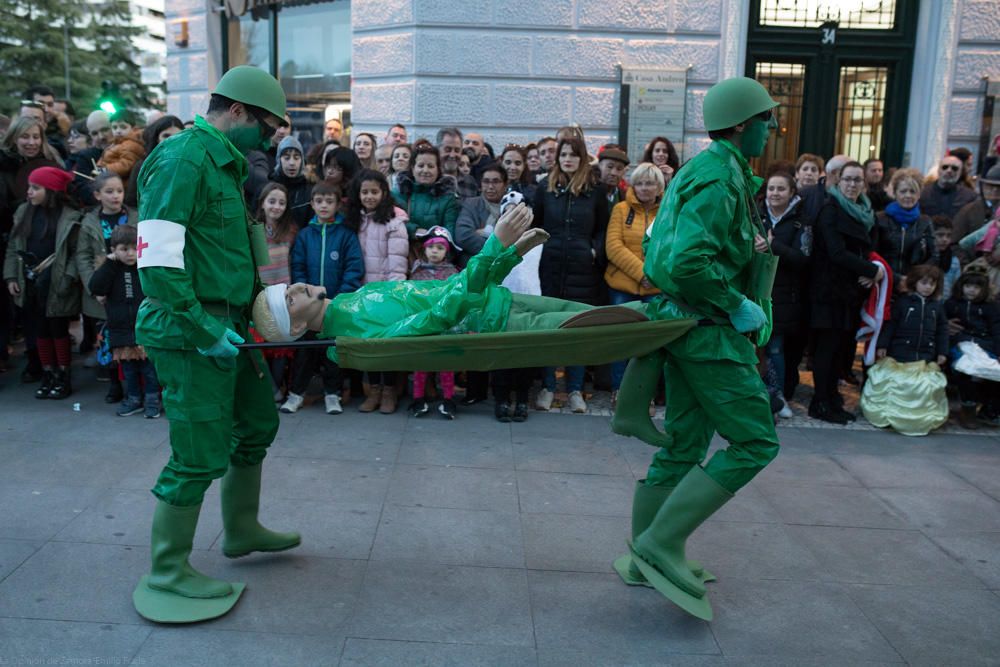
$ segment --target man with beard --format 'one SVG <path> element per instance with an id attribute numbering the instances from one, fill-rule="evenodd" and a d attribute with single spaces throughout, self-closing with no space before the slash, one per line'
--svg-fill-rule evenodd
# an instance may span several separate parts
<path id="1" fill-rule="evenodd" d="M 963 206 L 973 202 L 976 198 L 975 192 L 960 181 L 964 162 L 959 157 L 951 155 L 947 155 L 941 159 L 938 168 L 938 178 L 936 182 L 927 184 L 922 190 L 919 203 L 921 213 L 928 216 L 945 215 L 953 220 L 956 215 Z M 960 240 L 960 236 L 956 233 L 955 240 Z"/>
<path id="2" fill-rule="evenodd" d="M 469 175 L 464 176 L 459 173 L 459 168 L 463 145 L 463 134 L 457 127 L 449 127 L 439 130 L 436 136 L 436 142 L 441 158 L 441 167 L 443 174 L 455 179 L 459 197 L 463 200 L 479 196 L 479 188 L 474 178 Z"/>

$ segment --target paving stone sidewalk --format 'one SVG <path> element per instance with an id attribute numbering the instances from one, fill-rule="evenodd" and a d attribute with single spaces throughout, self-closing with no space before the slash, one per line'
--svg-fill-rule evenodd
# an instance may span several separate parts
<path id="1" fill-rule="evenodd" d="M 341 416 L 326 416 L 318 405 L 282 418 L 282 428 L 265 464 L 264 523 L 303 531 L 303 547 L 289 553 L 227 560 L 221 553 L 217 486 L 209 492 L 191 561 L 210 575 L 247 582 L 247 592 L 229 616 L 193 627 L 163 627 L 144 622 L 131 608 L 131 590 L 149 565 L 148 534 L 154 499 L 147 491 L 168 455 L 167 422 L 115 417 L 102 400 L 103 387 L 91 383 L 66 402 L 38 401 L 7 372 L 0 381 L 0 664 L 287 665 L 573 665 L 996 665 L 1000 647 L 1000 444 L 996 431 L 909 438 L 875 430 L 781 426 L 782 451 L 777 460 L 697 533 L 689 550 L 720 578 L 709 590 L 717 618 L 710 624 L 688 617 L 651 590 L 624 587 L 609 565 L 624 549 L 633 484 L 642 478 L 652 450 L 640 442 L 611 435 L 606 416 L 533 413 L 524 425 L 493 421 L 491 403 L 463 409 L 456 421 L 358 414 L 355 401 Z"/>

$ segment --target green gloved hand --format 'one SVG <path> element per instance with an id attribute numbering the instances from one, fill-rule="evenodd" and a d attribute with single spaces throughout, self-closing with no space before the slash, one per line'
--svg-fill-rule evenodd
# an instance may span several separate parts
<path id="1" fill-rule="evenodd" d="M 240 352 L 234 345 L 246 342 L 241 336 L 234 331 L 227 328 L 223 335 L 210 347 L 206 349 L 198 348 L 198 351 L 205 356 L 223 358 L 232 358 L 237 356 Z"/>
<path id="2" fill-rule="evenodd" d="M 767 317 L 762 308 L 745 296 L 740 305 L 736 310 L 729 314 L 729 318 L 736 331 L 740 333 L 746 333 L 758 330 L 767 324 Z"/>

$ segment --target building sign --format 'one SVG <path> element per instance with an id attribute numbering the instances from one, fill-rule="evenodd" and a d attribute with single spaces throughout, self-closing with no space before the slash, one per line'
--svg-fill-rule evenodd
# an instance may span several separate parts
<path id="1" fill-rule="evenodd" d="M 627 152 L 633 164 L 640 162 L 646 146 L 653 137 L 665 136 L 674 144 L 679 153 L 683 150 L 685 119 L 687 76 L 687 69 L 640 69 L 623 67 L 621 71 L 621 87 L 619 117 L 619 142 Z"/>

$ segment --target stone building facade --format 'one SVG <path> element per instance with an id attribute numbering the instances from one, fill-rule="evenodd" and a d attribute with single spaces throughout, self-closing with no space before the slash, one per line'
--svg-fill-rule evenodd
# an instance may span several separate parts
<path id="1" fill-rule="evenodd" d="M 688 67 L 684 157 L 689 158 L 709 141 L 701 122 L 701 101 L 706 90 L 719 79 L 747 73 L 747 34 L 752 12 L 765 0 L 551 0 L 334 0 L 338 3 L 350 2 L 350 121 L 355 132 L 368 130 L 380 137 L 393 122 L 405 123 L 412 137 L 431 136 L 446 124 L 482 132 L 494 146 L 531 141 L 566 124 L 580 124 L 592 145 L 618 140 L 619 67 Z M 995 0 L 896 0 L 912 3 L 916 24 L 912 78 L 906 110 L 893 121 L 906 123 L 903 161 L 927 170 L 947 148 L 962 145 L 979 151 L 985 77 L 1000 79 L 1000 3 Z M 178 0 L 167 3 L 168 45 L 168 110 L 188 119 L 206 107 L 208 93 L 228 62 L 223 36 L 227 22 L 269 12 L 251 0 L 228 0 L 222 8 L 205 0 Z M 187 24 L 188 46 L 177 47 L 169 32 Z M 276 13 L 279 21 L 299 3 L 292 1 Z"/>

